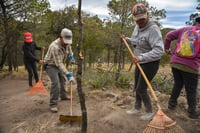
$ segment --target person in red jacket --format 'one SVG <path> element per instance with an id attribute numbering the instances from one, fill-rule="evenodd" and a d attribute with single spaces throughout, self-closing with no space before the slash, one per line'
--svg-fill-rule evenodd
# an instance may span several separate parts
<path id="1" fill-rule="evenodd" d="M 38 59 L 35 53 L 35 50 L 43 50 L 46 48 L 44 47 L 38 47 L 35 42 L 34 40 L 33 42 L 32 34 L 30 32 L 26 32 L 25 34 L 24 32 L 24 42 L 22 46 L 22 47 L 24 54 L 24 64 L 26 69 L 28 73 L 29 87 L 32 87 L 33 86 L 32 82 L 32 78 L 34 74 L 35 82 L 38 82 L 39 79 L 37 69 L 36 62 L 41 63 L 39 64 L 43 64 L 43 61 Z"/>

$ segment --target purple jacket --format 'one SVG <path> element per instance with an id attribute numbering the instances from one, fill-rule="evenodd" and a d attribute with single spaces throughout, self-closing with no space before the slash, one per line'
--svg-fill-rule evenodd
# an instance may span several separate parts
<path id="1" fill-rule="evenodd" d="M 170 63 L 177 63 L 185 65 L 193 69 L 198 71 L 200 66 L 200 50 L 199 48 L 198 53 L 196 57 L 192 58 L 186 58 L 178 56 L 175 51 L 176 49 L 176 48 L 172 51 L 171 56 Z M 187 27 L 186 27 L 175 30 L 170 31 L 166 36 L 164 43 L 165 50 L 168 50 L 170 47 L 170 45 L 173 40 L 177 40 L 178 42 L 176 43 L 180 43 L 181 35 L 186 31 L 189 29 L 193 29 L 191 28 L 193 27 L 189 26 Z M 200 25 L 199 23 L 196 27 L 196 30 L 200 30 Z M 199 40 L 200 42 L 200 39 Z"/>

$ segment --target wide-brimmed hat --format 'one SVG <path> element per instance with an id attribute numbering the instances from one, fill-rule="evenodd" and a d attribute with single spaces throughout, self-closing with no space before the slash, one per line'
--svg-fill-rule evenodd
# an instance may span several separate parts
<path id="1" fill-rule="evenodd" d="M 65 44 L 72 44 L 72 31 L 66 28 L 65 28 L 63 29 L 62 29 L 61 33 L 61 37 L 62 37 Z"/>
<path id="2" fill-rule="evenodd" d="M 148 13 L 146 12 L 148 12 L 146 6 L 142 3 L 138 3 L 136 4 L 132 7 L 132 11 L 133 19 L 136 21 L 140 19 L 146 19 L 148 17 Z"/>
<path id="3" fill-rule="evenodd" d="M 25 34 L 24 32 L 24 41 L 28 43 L 32 42 L 33 41 L 32 34 L 30 32 L 26 32 Z"/>

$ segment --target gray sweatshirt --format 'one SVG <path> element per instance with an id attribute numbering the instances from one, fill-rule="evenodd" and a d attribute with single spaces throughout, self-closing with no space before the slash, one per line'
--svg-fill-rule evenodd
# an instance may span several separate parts
<path id="1" fill-rule="evenodd" d="M 131 46 L 132 44 L 134 50 L 134 54 L 140 59 L 140 64 L 147 63 L 159 60 L 163 54 L 164 52 L 164 46 L 161 33 L 160 30 L 156 24 L 151 19 L 146 25 L 145 27 L 141 28 L 139 28 L 137 24 L 131 36 L 131 38 L 126 38 L 131 42 Z"/>

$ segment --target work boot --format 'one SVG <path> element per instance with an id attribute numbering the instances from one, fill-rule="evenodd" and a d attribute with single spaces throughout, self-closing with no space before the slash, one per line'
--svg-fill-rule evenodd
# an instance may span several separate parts
<path id="1" fill-rule="evenodd" d="M 153 118 L 154 114 L 155 113 L 149 112 L 147 112 L 141 116 L 140 119 L 143 120 L 151 120 Z"/>
<path id="2" fill-rule="evenodd" d="M 51 112 L 53 113 L 57 113 L 58 111 L 58 109 L 55 105 L 54 107 L 50 107 Z"/>
<path id="3" fill-rule="evenodd" d="M 139 114 L 140 112 L 140 110 L 133 108 L 132 109 L 125 112 L 128 114 L 134 114 L 132 115 L 136 114 Z"/>

